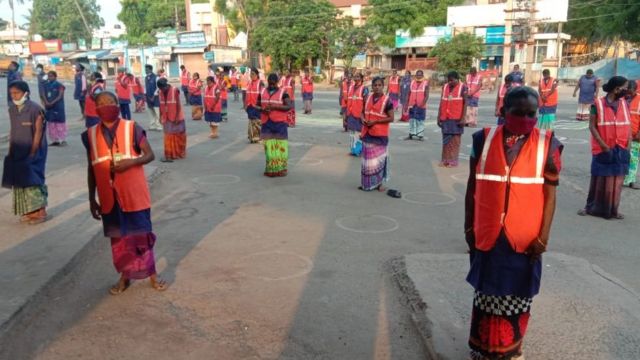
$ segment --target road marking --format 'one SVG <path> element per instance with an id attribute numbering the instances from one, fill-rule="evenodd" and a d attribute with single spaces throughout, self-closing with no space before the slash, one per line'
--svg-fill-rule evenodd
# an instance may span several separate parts
<path id="1" fill-rule="evenodd" d="M 228 144 L 224 145 L 208 154 L 210 155 L 208 156 L 212 156 L 224 151 L 229 148 L 243 141 L 243 139 L 244 138 L 240 137 Z"/>
<path id="2" fill-rule="evenodd" d="M 390 217 L 385 216 L 381 215 L 364 215 L 362 216 L 349 216 L 341 218 L 335 220 L 335 224 L 340 228 L 344 230 L 359 233 L 377 234 L 384 233 L 392 232 L 398 229 L 399 225 L 398 221 Z M 344 225 L 345 219 L 346 221 L 350 220 L 361 221 L 361 220 L 368 221 L 375 223 L 379 225 L 381 220 L 388 223 L 388 227 L 381 230 L 360 229 Z"/>
<path id="3" fill-rule="evenodd" d="M 452 204 L 456 202 L 456 198 L 450 194 L 442 193 L 427 191 L 417 191 L 413 192 L 407 192 L 403 194 L 402 199 L 403 200 L 409 203 L 415 204 L 426 205 L 434 205 L 439 206 Z M 411 198 L 419 194 L 436 195 L 441 197 L 446 198 L 446 200 L 438 201 L 426 200 L 428 201 L 423 201 L 411 199 Z"/>

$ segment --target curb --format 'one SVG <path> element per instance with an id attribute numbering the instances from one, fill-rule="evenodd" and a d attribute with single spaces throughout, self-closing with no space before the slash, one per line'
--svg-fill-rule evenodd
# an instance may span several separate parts
<path id="1" fill-rule="evenodd" d="M 407 306 L 411 309 L 411 319 L 423 344 L 425 353 L 425 358 L 431 360 L 437 360 L 442 358 L 436 352 L 433 345 L 432 325 L 431 321 L 427 318 L 425 310 L 428 306 L 421 298 L 412 280 L 407 274 L 406 264 L 404 256 L 391 259 L 388 263 L 392 273 L 391 276 L 396 282 L 403 296 Z"/>
<path id="2" fill-rule="evenodd" d="M 12 339 L 22 333 L 22 327 L 38 320 L 38 309 L 49 301 L 48 295 L 60 282 L 65 280 L 74 270 L 78 265 L 87 260 L 101 249 L 105 238 L 100 230 L 83 245 L 78 250 L 69 260 L 69 261 L 52 274 L 47 281 L 42 284 L 42 286 L 24 301 L 23 305 L 18 308 L 5 322 L 0 324 L 0 359 L 6 359 L 17 358 L 11 355 L 14 351 L 19 352 L 20 350 L 12 347 Z M 159 166 L 154 167 L 146 177 L 150 187 L 167 172 L 167 168 Z"/>

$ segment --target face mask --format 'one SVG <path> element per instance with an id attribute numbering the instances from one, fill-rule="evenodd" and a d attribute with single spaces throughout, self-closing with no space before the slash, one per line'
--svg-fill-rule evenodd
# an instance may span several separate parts
<path id="1" fill-rule="evenodd" d="M 619 91 L 619 92 L 615 94 L 615 98 L 618 99 L 622 98 L 626 95 L 626 91 Z"/>
<path id="2" fill-rule="evenodd" d="M 25 92 L 22 98 L 18 100 L 13 100 L 13 103 L 17 106 L 21 106 L 27 101 L 28 97 L 28 92 Z"/>
<path id="3" fill-rule="evenodd" d="M 48 81 L 48 75 L 45 74 L 42 78 L 44 81 Z"/>
<path id="4" fill-rule="evenodd" d="M 104 105 L 99 107 L 98 108 L 97 106 L 96 111 L 101 120 L 105 121 L 110 122 L 116 121 L 119 117 L 120 113 L 120 109 L 119 106 L 115 105 Z"/>
<path id="5" fill-rule="evenodd" d="M 524 116 L 520 116 L 511 114 L 506 114 L 505 119 L 505 128 L 510 132 L 515 135 L 525 135 L 530 134 L 535 127 L 537 123 L 537 117 Z"/>
<path id="6" fill-rule="evenodd" d="M 37 74 L 42 74 L 43 72 L 43 70 L 39 68 L 36 69 Z"/>

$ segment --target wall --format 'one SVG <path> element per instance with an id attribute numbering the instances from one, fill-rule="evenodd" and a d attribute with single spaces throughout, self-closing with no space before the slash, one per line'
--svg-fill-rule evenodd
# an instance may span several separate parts
<path id="1" fill-rule="evenodd" d="M 576 81 L 580 76 L 585 74 L 588 69 L 592 69 L 597 77 L 605 80 L 616 75 L 624 76 L 629 79 L 640 79 L 640 65 L 637 61 L 628 59 L 604 59 L 588 65 L 573 67 L 564 67 L 559 69 L 558 79 Z"/>

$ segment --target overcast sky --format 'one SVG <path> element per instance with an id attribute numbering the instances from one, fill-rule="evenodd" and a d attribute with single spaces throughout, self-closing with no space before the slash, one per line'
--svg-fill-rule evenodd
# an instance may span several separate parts
<path id="1" fill-rule="evenodd" d="M 97 0 L 97 2 L 101 8 L 101 15 L 107 26 L 118 22 L 117 16 L 121 8 L 120 2 L 116 0 Z M 17 0 L 14 0 L 16 13 L 15 13 L 16 23 L 20 25 L 26 22 L 24 16 L 28 14 L 28 10 L 32 7 L 32 0 L 25 0 L 23 5 L 18 4 Z M 11 10 L 9 4 L 9 0 L 0 0 L 0 14 L 4 14 L 0 18 L 10 21 L 11 19 Z M 75 8 L 68 10 L 75 11 Z"/>

